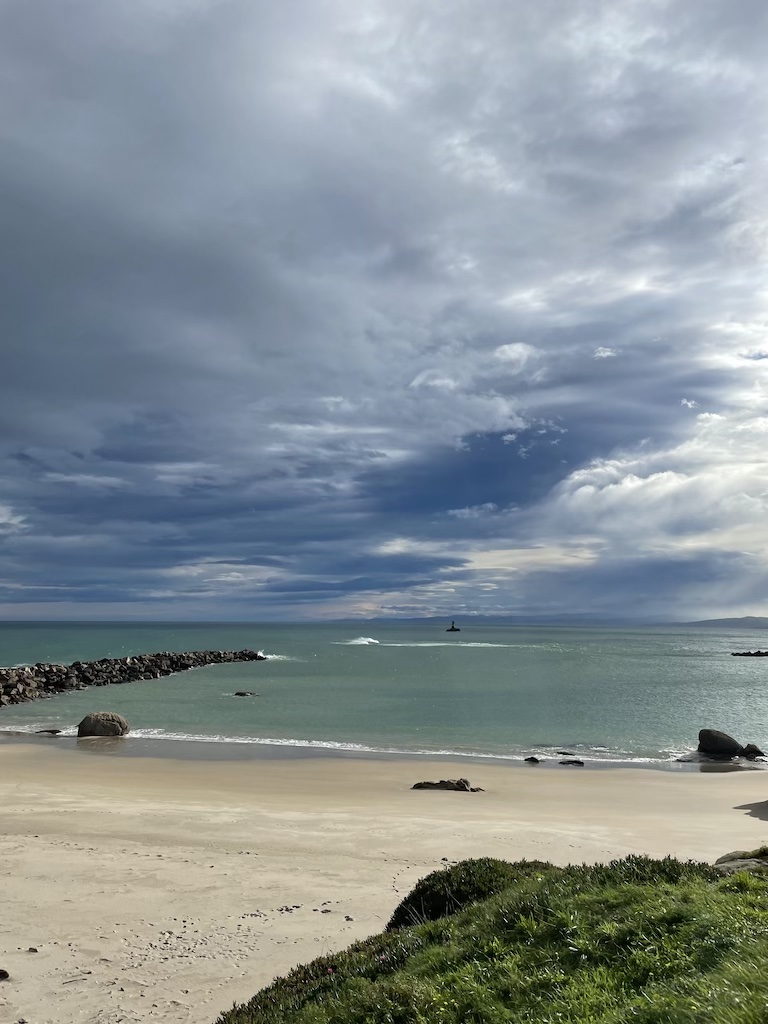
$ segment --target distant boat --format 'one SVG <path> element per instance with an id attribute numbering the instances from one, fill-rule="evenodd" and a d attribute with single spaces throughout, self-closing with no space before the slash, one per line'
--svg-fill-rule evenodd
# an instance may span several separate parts
<path id="1" fill-rule="evenodd" d="M 455 626 L 455 620 L 452 620 L 451 626 L 447 629 L 446 628 L 446 632 L 456 632 L 460 631 L 460 628 Z"/>

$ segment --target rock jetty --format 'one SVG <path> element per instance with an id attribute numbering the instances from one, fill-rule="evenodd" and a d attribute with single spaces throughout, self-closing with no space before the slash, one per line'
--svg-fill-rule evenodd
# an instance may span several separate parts
<path id="1" fill-rule="evenodd" d="M 266 656 L 259 651 L 247 650 L 235 651 L 164 652 L 127 657 L 86 662 L 76 661 L 69 665 L 39 663 L 29 666 L 0 669 L 0 707 L 52 696 L 73 690 L 81 690 L 89 687 L 126 683 L 138 680 L 155 679 L 196 668 L 217 664 L 266 660 Z"/>

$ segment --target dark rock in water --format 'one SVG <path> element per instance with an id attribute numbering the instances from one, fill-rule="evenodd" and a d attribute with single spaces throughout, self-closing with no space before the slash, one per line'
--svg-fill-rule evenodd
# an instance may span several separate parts
<path id="1" fill-rule="evenodd" d="M 768 651 L 756 650 L 758 651 L 735 652 L 731 652 L 732 656 L 745 657 L 768 657 Z"/>
<path id="2" fill-rule="evenodd" d="M 255 692 L 249 691 L 236 691 L 234 696 L 239 697 L 249 697 L 256 696 Z"/>
<path id="3" fill-rule="evenodd" d="M 572 757 L 576 756 L 572 752 L 559 750 L 557 752 L 558 755 L 566 757 Z"/>
<path id="4" fill-rule="evenodd" d="M 712 757 L 729 759 L 742 753 L 742 746 L 739 742 L 729 735 L 717 730 L 707 729 L 701 729 L 699 735 L 698 752 L 706 754 Z"/>
<path id="5" fill-rule="evenodd" d="M 85 716 L 78 726 L 78 737 L 125 736 L 130 730 L 129 724 L 123 716 L 112 712 L 95 712 Z"/>
<path id="6" fill-rule="evenodd" d="M 766 756 L 762 750 L 752 743 L 748 743 L 742 748 L 740 756 L 741 756 L 748 760 L 754 760 L 758 758 Z"/>
<path id="7" fill-rule="evenodd" d="M 540 759 L 534 756 L 529 756 L 524 759 L 526 763 L 534 764 L 538 764 L 540 763 Z"/>
<path id="8" fill-rule="evenodd" d="M 559 762 L 559 764 L 563 765 L 584 766 L 584 762 L 580 759 L 570 758 L 572 759 L 567 759 Z"/>
<path id="9" fill-rule="evenodd" d="M 37 730 L 36 734 L 46 735 L 57 736 L 61 734 L 62 730 L 55 728 L 47 729 Z"/>
<path id="10" fill-rule="evenodd" d="M 412 786 L 413 790 L 422 789 L 432 789 L 447 790 L 465 792 L 472 792 L 485 791 L 478 787 L 471 787 L 468 780 L 464 778 L 459 779 L 443 780 L 436 782 L 426 781 L 417 783 Z"/>

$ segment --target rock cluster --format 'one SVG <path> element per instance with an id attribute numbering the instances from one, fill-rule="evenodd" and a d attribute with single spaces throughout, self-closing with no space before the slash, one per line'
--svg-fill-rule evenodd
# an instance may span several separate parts
<path id="1" fill-rule="evenodd" d="M 157 678 L 213 664 L 265 660 L 265 654 L 248 649 L 239 651 L 162 652 L 115 659 L 104 659 L 88 662 L 77 661 L 69 665 L 39 663 L 34 665 L 14 668 L 0 668 L 0 707 L 11 704 L 16 704 L 73 690 Z"/>
<path id="2" fill-rule="evenodd" d="M 739 756 L 751 760 L 766 756 L 754 743 L 743 745 L 731 736 L 718 730 L 702 729 L 699 734 L 698 752 L 714 758 L 729 759 Z"/>
<path id="3" fill-rule="evenodd" d="M 736 652 L 732 652 L 732 656 L 745 657 L 768 657 L 768 651 L 757 650 L 757 651 Z"/>
<path id="4" fill-rule="evenodd" d="M 463 777 L 459 779 L 443 780 L 436 782 L 427 781 L 415 783 L 411 789 L 436 789 L 457 791 L 464 792 L 473 792 L 484 791 L 479 787 L 471 787 L 469 781 Z"/>

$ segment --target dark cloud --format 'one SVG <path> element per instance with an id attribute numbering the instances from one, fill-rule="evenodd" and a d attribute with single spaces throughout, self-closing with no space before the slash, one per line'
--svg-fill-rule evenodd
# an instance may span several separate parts
<path id="1" fill-rule="evenodd" d="M 579 608 L 631 612 L 654 602 L 716 613 L 763 600 L 758 587 L 726 588 L 713 568 L 748 561 L 750 580 L 764 578 L 765 459 L 764 282 L 764 6 L 755 0 L 605 4 L 596 0 L 426 4 L 299 0 L 289 4 L 198 0 L 182 5 L 133 4 L 8 0 L 0 5 L 0 175 L 2 400 L 0 404 L 0 582 L 7 615 L 216 617 L 377 614 Z"/>

